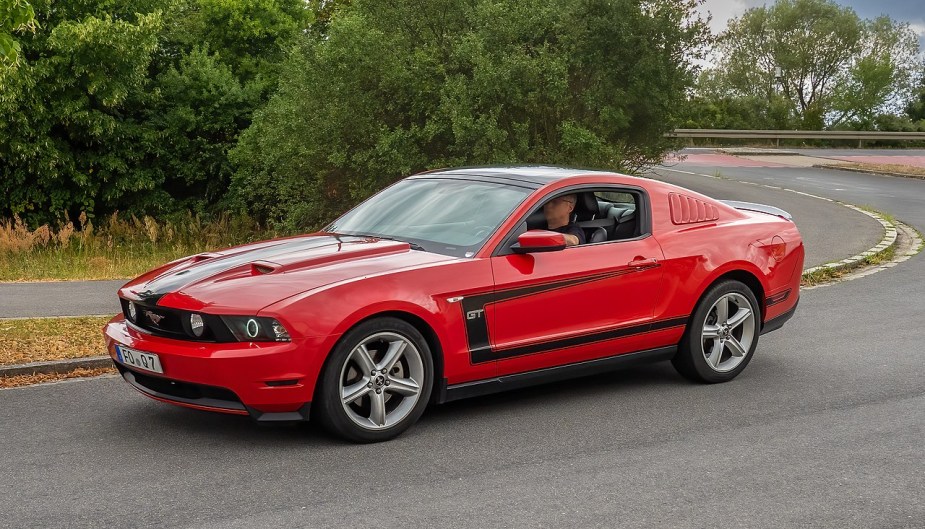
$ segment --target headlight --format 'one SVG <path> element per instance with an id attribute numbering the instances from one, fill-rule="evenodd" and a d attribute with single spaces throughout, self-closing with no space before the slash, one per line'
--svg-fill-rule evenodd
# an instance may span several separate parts
<path id="1" fill-rule="evenodd" d="M 133 322 L 137 320 L 137 308 L 133 301 L 132 303 L 131 300 L 128 304 L 128 313 L 129 319 Z"/>
<path id="2" fill-rule="evenodd" d="M 190 315 L 190 325 L 192 332 L 197 338 L 202 337 L 205 331 L 205 324 L 201 315 L 194 313 Z"/>
<path id="3" fill-rule="evenodd" d="M 237 341 L 277 341 L 282 342 L 291 340 L 290 335 L 283 325 L 273 318 L 257 317 L 223 316 L 222 319 L 231 331 Z"/>

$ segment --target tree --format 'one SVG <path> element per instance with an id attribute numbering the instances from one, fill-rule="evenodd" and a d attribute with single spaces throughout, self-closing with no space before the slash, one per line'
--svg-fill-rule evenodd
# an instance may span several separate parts
<path id="1" fill-rule="evenodd" d="M 841 6 L 830 0 L 779 0 L 773 5 L 751 9 L 730 23 L 727 31 L 720 36 L 718 49 L 721 59 L 717 68 L 728 96 L 735 97 L 767 97 L 779 93 L 789 102 L 793 114 L 804 129 L 819 129 L 858 119 L 868 120 L 896 105 L 908 92 L 915 67 L 918 45 L 916 36 L 907 24 L 895 22 L 884 16 L 871 20 L 861 20 L 851 8 Z"/>
<path id="2" fill-rule="evenodd" d="M 275 89 L 278 69 L 294 39 L 310 26 L 313 12 L 300 0 L 122 0 L 58 2 L 51 0 L 32 0 L 40 23 L 34 36 L 22 42 L 23 64 L 3 78 L 0 94 L 0 217 L 18 214 L 34 225 L 55 220 L 67 212 L 74 218 L 83 210 L 92 216 L 117 210 L 140 214 L 165 214 L 184 209 L 203 211 L 216 206 L 225 195 L 232 172 L 227 155 L 241 131 L 249 126 L 252 112 L 264 104 Z"/>
<path id="3" fill-rule="evenodd" d="M 906 115 L 913 121 L 920 121 L 925 122 L 925 62 L 923 62 L 919 73 L 919 82 L 905 108 Z"/>
<path id="4" fill-rule="evenodd" d="M 12 67 L 18 64 L 21 47 L 18 41 L 14 38 L 13 33 L 34 32 L 36 27 L 34 10 L 31 4 L 26 0 L 0 0 L 0 75 L 3 69 Z"/>
<path id="5" fill-rule="evenodd" d="M 23 43 L 22 52 L 26 59 L 17 69 L 6 76 L 0 98 L 0 194 L 4 214 L 24 214 L 35 223 L 48 221 L 50 213 L 92 211 L 100 204 L 121 205 L 120 199 L 127 194 L 154 191 L 156 182 L 128 170 L 140 157 L 136 144 L 140 132 L 138 124 L 125 115 L 134 100 L 144 98 L 148 68 L 157 43 L 156 36 L 162 17 L 157 12 L 116 18 L 109 13 L 73 4 L 55 5 L 49 0 L 33 2 L 43 24 L 34 37 Z"/>
<path id="6" fill-rule="evenodd" d="M 297 228 L 317 226 L 402 175 L 432 167 L 498 163 L 557 163 L 631 170 L 659 160 L 669 145 L 663 135 L 679 122 L 681 105 L 697 71 L 692 62 L 703 49 L 708 35 L 705 23 L 693 15 L 696 0 L 567 0 L 355 0 L 329 22 L 325 38 L 306 38 L 284 66 L 278 94 L 256 116 L 231 156 L 238 168 L 232 186 L 240 202 L 264 217 Z"/>

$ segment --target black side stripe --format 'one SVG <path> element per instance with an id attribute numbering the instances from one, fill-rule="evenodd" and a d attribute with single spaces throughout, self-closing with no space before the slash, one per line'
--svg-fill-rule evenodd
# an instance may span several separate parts
<path id="1" fill-rule="evenodd" d="M 479 363 L 494 360 L 502 359 L 560 349 L 575 347 L 594 343 L 667 329 L 686 325 L 689 316 L 684 316 L 637 325 L 618 328 L 536 344 L 501 350 L 473 351 L 470 354 L 473 363 Z"/>
<path id="2" fill-rule="evenodd" d="M 525 287 L 520 287 L 468 296 L 463 299 L 461 303 L 471 361 L 473 364 L 551 349 L 574 346 L 575 345 L 553 346 L 554 343 L 585 339 L 587 337 L 576 337 L 549 343 L 521 347 L 499 352 L 492 350 L 489 340 L 487 322 L 484 314 L 486 306 L 490 304 L 596 281 L 608 279 L 660 266 L 656 264 L 649 267 L 612 271 Z M 591 338 L 587 343 L 609 339 L 610 338 Z M 623 332 L 623 329 L 608 330 L 606 333 Z M 655 329 L 647 329 L 638 332 L 648 332 Z M 644 325 L 647 327 L 656 324 L 650 323 Z M 594 333 L 589 336 L 605 333 Z M 619 333 L 616 337 L 625 336 Z M 682 324 L 687 320 L 684 316 Z"/>

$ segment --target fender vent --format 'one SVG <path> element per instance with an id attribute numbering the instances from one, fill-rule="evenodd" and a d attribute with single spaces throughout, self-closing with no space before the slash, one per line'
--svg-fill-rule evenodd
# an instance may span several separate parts
<path id="1" fill-rule="evenodd" d="M 675 193 L 670 193 L 669 198 L 671 217 L 672 222 L 677 225 L 690 224 L 702 222 L 715 221 L 718 219 L 718 208 L 702 200 L 696 199 L 688 196 Z"/>

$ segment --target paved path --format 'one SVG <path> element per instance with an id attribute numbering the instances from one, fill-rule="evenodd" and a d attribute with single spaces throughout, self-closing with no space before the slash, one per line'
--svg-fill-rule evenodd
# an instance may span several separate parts
<path id="1" fill-rule="evenodd" d="M 121 280 L 114 281 L 83 281 L 24 283 L 0 283 L 0 318 L 54 316 L 105 315 L 118 313 L 121 309 L 115 292 L 127 281 Z"/>
<path id="2" fill-rule="evenodd" d="M 697 148 L 684 149 L 679 155 L 672 155 L 666 161 L 666 166 L 681 163 L 690 167 L 737 168 L 751 168 L 804 167 L 841 161 L 858 163 L 879 164 L 893 164 L 925 167 L 925 150 L 890 150 L 824 149 L 795 149 L 787 148 L 779 150 L 797 155 L 748 154 L 735 155 L 718 152 L 713 149 Z M 776 149 L 767 149 L 768 152 Z"/>

